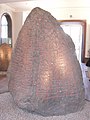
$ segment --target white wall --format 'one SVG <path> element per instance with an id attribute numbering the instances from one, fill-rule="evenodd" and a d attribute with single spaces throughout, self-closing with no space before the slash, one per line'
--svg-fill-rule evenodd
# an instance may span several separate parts
<path id="1" fill-rule="evenodd" d="M 16 12 L 18 13 L 14 12 L 13 17 L 13 24 L 14 22 L 13 26 L 14 30 L 13 39 L 14 37 L 13 44 L 14 47 L 15 42 L 17 39 L 19 33 L 21 29 L 23 22 L 22 24 L 23 20 L 22 22 L 23 18 L 23 16 L 22 12 Z"/>

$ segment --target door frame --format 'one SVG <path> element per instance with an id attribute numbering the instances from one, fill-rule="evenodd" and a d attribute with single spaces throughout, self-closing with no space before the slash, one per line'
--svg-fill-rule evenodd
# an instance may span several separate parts
<path id="1" fill-rule="evenodd" d="M 78 24 L 82 26 L 82 42 L 81 55 L 81 62 L 84 63 L 85 63 L 85 56 L 86 42 L 86 20 L 59 20 L 57 21 L 61 24 L 59 25 L 66 24 Z"/>

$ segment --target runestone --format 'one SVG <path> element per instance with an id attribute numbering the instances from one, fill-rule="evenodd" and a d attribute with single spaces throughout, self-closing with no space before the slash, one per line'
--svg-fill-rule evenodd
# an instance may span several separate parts
<path id="1" fill-rule="evenodd" d="M 14 101 L 17 105 L 20 109 L 21 108 L 26 111 L 30 112 L 34 114 L 39 114 L 44 116 L 63 115 L 76 112 L 80 110 L 84 107 L 85 100 L 84 96 L 84 92 L 81 69 L 75 53 L 75 46 L 71 39 L 63 30 L 58 22 L 49 12 L 42 9 L 38 7 L 35 7 L 30 13 L 27 17 L 21 29 L 12 52 L 12 55 L 10 63 L 8 70 L 9 88 L 9 90 L 13 97 Z"/>

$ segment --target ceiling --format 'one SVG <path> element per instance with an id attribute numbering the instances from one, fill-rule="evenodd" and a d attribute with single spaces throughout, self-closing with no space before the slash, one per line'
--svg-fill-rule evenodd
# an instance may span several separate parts
<path id="1" fill-rule="evenodd" d="M 44 8 L 45 6 L 45 2 L 46 4 L 45 0 L 29 0 L 27 1 L 28 0 L 24 1 L 19 2 L 18 0 L 18 2 L 6 3 L 6 4 L 11 7 L 17 11 L 26 11 L 31 9 L 35 7 L 39 7 L 39 6 Z M 46 1 L 47 1 L 48 0 L 46 0 Z"/>
<path id="2" fill-rule="evenodd" d="M 36 0 L 0 0 L 0 4 L 5 4 L 12 8 L 14 9 L 12 10 L 18 11 L 22 11 L 27 10 L 31 7 L 29 6 L 31 1 L 38 1 Z M 42 0 L 38 0 L 40 1 Z"/>
<path id="3" fill-rule="evenodd" d="M 16 11 L 24 11 L 29 10 L 35 7 L 48 8 L 52 8 L 67 7 L 90 7 L 90 0 L 73 0 L 75 1 L 71 0 L 0 0 L 0 4 L 6 4 L 12 8 Z"/>
<path id="4" fill-rule="evenodd" d="M 31 1 L 29 0 L 0 0 L 0 4 L 3 3 L 7 3 L 16 2 L 27 1 Z"/>
<path id="5" fill-rule="evenodd" d="M 64 6 L 63 5 L 67 4 L 67 1 L 71 1 L 68 3 L 72 3 L 72 0 L 52 0 L 54 1 L 50 0 L 6 0 L 8 1 L 4 0 L 0 0 L 0 4 L 4 3 L 5 4 L 6 4 L 17 11 L 24 11 L 29 10 L 35 7 L 48 8 L 52 8 L 59 7 L 60 5 Z"/>

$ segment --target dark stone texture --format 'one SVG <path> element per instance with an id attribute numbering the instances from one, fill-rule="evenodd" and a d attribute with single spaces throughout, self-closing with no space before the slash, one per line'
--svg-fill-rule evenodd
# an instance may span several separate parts
<path id="1" fill-rule="evenodd" d="M 82 82 L 82 76 L 80 66 L 75 53 L 75 47 L 70 37 L 64 33 L 64 32 L 57 21 L 50 13 L 39 8 L 34 8 L 28 16 L 19 34 L 14 48 L 12 54 L 12 56 L 10 64 L 8 71 L 9 86 L 9 90 L 11 93 L 13 97 L 16 104 L 21 108 L 30 111 L 28 112 L 36 113 L 40 114 L 44 116 L 59 115 L 64 115 L 70 113 L 77 112 L 77 111 L 82 109 L 84 105 L 84 90 Z"/>

